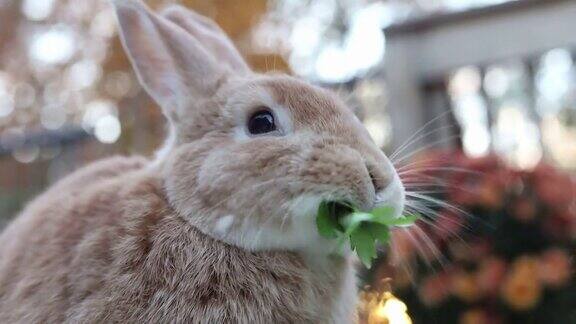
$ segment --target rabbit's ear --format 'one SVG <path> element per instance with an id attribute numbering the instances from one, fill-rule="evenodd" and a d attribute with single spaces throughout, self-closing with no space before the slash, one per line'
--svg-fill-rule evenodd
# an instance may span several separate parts
<path id="1" fill-rule="evenodd" d="M 228 67 L 232 72 L 243 74 L 250 73 L 251 70 L 242 56 L 232 42 L 216 23 L 210 19 L 179 5 L 171 5 L 162 11 L 162 16 L 183 28 L 194 37 L 200 41 L 212 55 L 217 58 L 219 62 Z"/>
<path id="2" fill-rule="evenodd" d="M 138 0 L 112 0 L 117 15 L 121 40 L 142 85 L 157 103 L 161 106 L 168 117 L 174 120 L 197 99 L 200 99 L 215 91 L 224 76 L 225 72 L 211 54 L 189 33 L 174 23 L 152 12 L 142 3 Z"/>

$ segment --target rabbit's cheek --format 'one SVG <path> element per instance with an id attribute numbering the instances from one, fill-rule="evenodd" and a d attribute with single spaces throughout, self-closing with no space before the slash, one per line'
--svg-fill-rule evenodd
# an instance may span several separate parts
<path id="1" fill-rule="evenodd" d="M 328 252 L 333 251 L 336 246 L 334 241 L 325 239 L 319 235 L 316 224 L 316 219 L 319 206 L 324 199 L 318 195 L 304 195 L 292 200 L 290 207 L 290 214 L 293 234 L 302 244 L 302 248 L 306 250 L 318 252 Z"/>

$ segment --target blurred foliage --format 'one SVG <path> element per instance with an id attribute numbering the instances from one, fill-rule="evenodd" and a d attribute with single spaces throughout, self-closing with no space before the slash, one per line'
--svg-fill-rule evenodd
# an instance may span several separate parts
<path id="1" fill-rule="evenodd" d="M 408 207 L 426 216 L 417 227 L 395 231 L 390 255 L 370 276 L 376 286 L 393 272 L 388 262 L 396 266 L 392 282 L 396 295 L 406 302 L 411 316 L 416 323 L 573 323 L 576 319 L 576 265 L 574 261 L 576 250 L 576 179 L 546 164 L 540 164 L 532 171 L 520 171 L 508 168 L 500 159 L 493 156 L 475 159 L 453 152 L 435 152 L 425 154 L 415 161 L 404 180 L 411 193 Z"/>
<path id="2" fill-rule="evenodd" d="M 68 1 L 58 0 L 21 0 L 0 2 L 0 77 L 0 169 L 0 216 L 8 217 L 21 207 L 26 198 L 75 169 L 93 160 L 114 154 L 137 154 L 150 155 L 162 142 L 164 135 L 164 119 L 160 111 L 142 90 L 138 84 L 116 34 L 116 21 L 107 0 Z M 267 10 L 266 0 L 233 1 L 229 0 L 209 1 L 186 0 L 180 3 L 215 19 L 231 37 L 256 70 L 263 71 L 273 67 L 278 70 L 288 71 L 287 64 L 275 53 L 250 53 L 251 31 Z M 162 8 L 173 1 L 146 1 L 152 8 Z"/>

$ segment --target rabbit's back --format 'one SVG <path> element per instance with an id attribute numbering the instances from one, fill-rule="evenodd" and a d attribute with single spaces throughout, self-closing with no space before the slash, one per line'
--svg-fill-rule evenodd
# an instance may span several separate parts
<path id="1" fill-rule="evenodd" d="M 27 322 L 58 321 L 65 312 L 72 293 L 75 289 L 74 276 L 89 268 L 91 261 L 103 267 L 102 256 L 92 256 L 82 257 L 83 251 L 90 242 L 102 243 L 114 218 L 119 216 L 119 212 L 110 204 L 114 199 L 114 187 L 105 188 L 119 179 L 143 167 L 146 162 L 143 158 L 115 157 L 96 162 L 75 172 L 58 182 L 29 204 L 23 212 L 0 234 L 0 322 Z M 93 246 L 92 250 L 106 251 L 106 246 Z"/>
<path id="2" fill-rule="evenodd" d="M 58 184 L 30 205 L 25 211 L 0 237 L 0 322 L 195 322 L 243 322 L 247 323 L 324 322 L 344 311 L 332 309 L 337 305 L 345 305 L 346 285 L 353 284 L 353 273 L 347 259 L 329 257 L 324 264 L 315 269 L 299 254 L 284 252 L 252 253 L 215 240 L 199 232 L 172 210 L 165 198 L 161 181 L 141 167 L 145 162 L 113 162 L 105 167 L 96 165 L 81 171 Z M 353 296 L 349 296 L 349 307 L 353 307 Z M 321 271 L 325 266 L 331 271 Z"/>

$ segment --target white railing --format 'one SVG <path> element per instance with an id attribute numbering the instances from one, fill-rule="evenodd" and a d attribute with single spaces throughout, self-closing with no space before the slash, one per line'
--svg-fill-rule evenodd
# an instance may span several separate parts
<path id="1" fill-rule="evenodd" d="M 464 66 L 486 67 L 492 64 L 511 59 L 528 60 L 555 48 L 565 48 L 576 49 L 576 0 L 519 0 L 510 3 L 458 13 L 443 14 L 424 18 L 389 27 L 384 31 L 387 38 L 386 58 L 383 68 L 390 98 L 388 108 L 391 117 L 394 137 L 392 146 L 397 147 L 428 121 L 430 117 L 450 108 L 442 91 L 429 90 L 437 85 L 445 88 L 445 81 L 451 73 Z M 447 116 L 445 123 L 451 122 Z"/>

